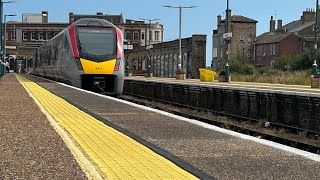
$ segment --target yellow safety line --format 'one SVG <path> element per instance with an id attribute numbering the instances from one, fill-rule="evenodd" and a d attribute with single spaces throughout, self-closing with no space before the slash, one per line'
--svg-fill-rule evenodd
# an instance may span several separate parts
<path id="1" fill-rule="evenodd" d="M 108 126 L 70 104 L 61 98 L 58 97 L 31 81 L 17 74 L 17 78 L 39 103 L 42 108 L 51 116 L 58 125 L 68 133 L 71 138 L 89 158 L 98 169 L 104 178 L 113 179 L 198 179 L 188 172 L 182 169 L 173 163 L 122 133 Z"/>
<path id="2" fill-rule="evenodd" d="M 19 75 L 16 75 L 17 78 L 22 85 L 26 90 L 30 96 L 35 102 L 39 108 L 40 108 L 41 112 L 45 114 L 50 123 L 63 140 L 68 148 L 69 148 L 71 152 L 80 166 L 83 171 L 90 180 L 96 180 L 103 179 L 99 173 L 97 171 L 95 167 L 75 144 L 75 142 L 71 139 L 69 135 L 53 118 L 46 110 L 28 88 L 25 84 L 26 84 L 25 79 Z"/>

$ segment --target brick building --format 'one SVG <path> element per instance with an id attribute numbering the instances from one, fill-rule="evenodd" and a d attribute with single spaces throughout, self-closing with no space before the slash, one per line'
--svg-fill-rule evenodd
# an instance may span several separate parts
<path id="1" fill-rule="evenodd" d="M 150 44 L 154 44 L 163 42 L 163 25 L 159 24 L 158 22 L 156 23 L 145 23 L 145 21 L 139 20 L 126 19 L 124 23 L 122 14 L 118 15 L 112 15 L 104 14 L 98 11 L 95 15 L 75 14 L 71 12 L 70 14 L 69 12 L 69 22 L 70 24 L 82 18 L 99 18 L 107 20 L 122 29 L 124 37 L 126 44 L 129 44 L 135 46 L 135 47 L 140 46 L 144 46 L 149 45 L 149 37 L 150 39 Z"/>
<path id="2" fill-rule="evenodd" d="M 163 43 L 154 44 L 152 49 L 147 50 L 143 47 L 136 48 L 128 53 L 127 56 L 130 72 L 138 70 L 146 70 L 146 66 L 149 62 L 151 67 L 151 72 L 153 72 L 153 75 L 157 77 L 175 77 L 178 64 L 179 44 L 179 40 L 173 40 L 175 41 L 161 42 Z M 186 71 L 187 77 L 192 78 L 199 78 L 199 68 L 205 68 L 206 64 L 206 35 L 194 35 L 191 37 L 182 39 L 182 69 Z M 150 62 L 147 61 L 150 60 Z"/>
<path id="3" fill-rule="evenodd" d="M 213 30 L 212 41 L 213 39 L 212 52 L 212 66 L 213 68 L 224 66 L 227 61 L 232 60 L 240 56 L 246 56 L 249 60 L 253 61 L 254 49 L 254 41 L 256 37 L 256 25 L 257 21 L 240 15 L 235 15 L 231 16 L 231 10 L 229 9 L 227 14 L 229 15 L 228 19 L 229 23 L 225 23 L 227 19 L 221 20 L 221 15 L 217 16 L 217 29 Z M 228 32 L 226 32 L 226 25 L 228 24 Z"/>
<path id="4" fill-rule="evenodd" d="M 6 54 L 13 57 L 19 56 L 22 57 L 28 57 L 32 55 L 36 48 L 37 48 L 56 35 L 64 29 L 68 27 L 69 23 L 48 23 L 48 12 L 44 11 L 40 14 L 23 13 L 22 18 L 22 22 L 16 22 L 10 21 L 6 23 Z"/>
<path id="5" fill-rule="evenodd" d="M 285 25 L 282 25 L 282 20 L 277 20 L 277 29 L 276 26 L 276 22 L 271 15 L 270 26 L 269 31 L 258 36 L 256 40 L 255 47 L 256 51 L 255 56 L 255 64 L 265 66 L 272 66 L 278 57 L 286 55 L 295 55 L 300 54 L 307 48 L 313 48 L 314 43 L 315 15 L 315 11 L 312 9 L 306 9 L 302 14 L 300 20 L 293 21 Z"/>
<path id="6" fill-rule="evenodd" d="M 69 22 L 59 22 L 55 23 L 51 22 L 48 22 L 48 12 L 43 10 L 41 14 L 31 13 L 22 13 L 22 22 L 13 22 L 11 21 L 7 22 L 6 35 L 6 51 L 9 56 L 16 57 L 28 57 L 32 55 L 36 49 L 67 27 L 72 23 L 82 18 L 98 18 L 105 19 L 118 26 L 123 30 L 123 32 L 126 44 L 131 44 L 135 46 L 144 46 L 149 44 L 149 34 L 151 35 L 150 44 L 161 43 L 163 40 L 163 27 L 161 24 L 157 23 L 148 24 L 143 21 L 137 21 L 128 19 L 124 23 L 122 14 L 118 15 L 107 15 L 100 12 L 93 15 L 85 15 L 79 14 L 69 13 Z"/>

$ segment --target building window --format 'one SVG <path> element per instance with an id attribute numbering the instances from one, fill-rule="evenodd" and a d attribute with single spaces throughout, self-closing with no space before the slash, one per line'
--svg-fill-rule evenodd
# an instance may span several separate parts
<path id="1" fill-rule="evenodd" d="M 218 48 L 213 48 L 212 55 L 213 58 L 217 58 L 218 57 L 217 52 Z"/>
<path id="2" fill-rule="evenodd" d="M 276 55 L 275 48 L 275 44 L 273 44 L 273 55 Z"/>
<path id="3" fill-rule="evenodd" d="M 28 40 L 28 33 L 27 32 L 23 32 L 23 40 L 26 41 Z"/>
<path id="4" fill-rule="evenodd" d="M 145 33 L 143 31 L 141 34 L 141 39 L 144 40 L 145 38 Z"/>
<path id="5" fill-rule="evenodd" d="M 134 32 L 133 35 L 133 39 L 134 41 L 138 41 L 139 39 L 139 33 L 138 32 Z"/>
<path id="6" fill-rule="evenodd" d="M 8 31 L 6 34 L 6 38 L 5 36 L 6 40 L 8 40 Z"/>
<path id="7" fill-rule="evenodd" d="M 38 35 L 38 40 L 42 40 L 40 41 L 44 40 L 43 32 L 39 32 Z"/>
<path id="8" fill-rule="evenodd" d="M 249 25 L 249 29 L 252 29 L 253 27 L 253 25 Z"/>
<path id="9" fill-rule="evenodd" d="M 58 32 L 54 32 L 54 36 L 58 35 L 60 33 Z"/>
<path id="10" fill-rule="evenodd" d="M 36 39 L 36 35 L 35 32 L 31 32 L 31 40 L 35 40 Z"/>
<path id="11" fill-rule="evenodd" d="M 130 40 L 130 32 L 128 30 L 125 34 L 125 38 L 126 40 Z"/>
<path id="12" fill-rule="evenodd" d="M 149 40 L 152 41 L 153 40 L 152 35 L 152 31 L 149 31 Z"/>
<path id="13" fill-rule="evenodd" d="M 46 35 L 46 39 L 49 40 L 51 39 L 51 32 L 47 32 Z"/>
<path id="14" fill-rule="evenodd" d="M 155 31 L 155 41 L 159 41 L 159 37 L 160 33 L 159 31 Z"/>
<path id="15" fill-rule="evenodd" d="M 16 31 L 15 31 L 11 33 L 11 40 L 13 40 L 13 42 L 16 38 Z"/>
<path id="16" fill-rule="evenodd" d="M 275 44 L 271 44 L 273 45 L 270 45 L 270 55 L 273 55 L 274 57 L 275 53 Z"/>

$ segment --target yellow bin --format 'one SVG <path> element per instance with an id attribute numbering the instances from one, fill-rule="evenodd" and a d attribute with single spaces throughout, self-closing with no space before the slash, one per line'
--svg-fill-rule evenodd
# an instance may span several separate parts
<path id="1" fill-rule="evenodd" d="M 199 69 L 200 73 L 200 80 L 203 81 L 207 81 L 209 82 L 214 80 L 214 77 L 216 73 L 215 71 L 207 70 L 203 68 L 201 68 Z"/>
<path id="2" fill-rule="evenodd" d="M 205 81 L 205 79 L 206 69 L 201 68 L 199 69 L 200 73 L 200 79 L 201 81 Z"/>
<path id="3" fill-rule="evenodd" d="M 204 82 L 205 81 L 211 82 L 214 81 L 214 77 L 216 73 L 216 72 L 210 70 L 206 70 Z"/>

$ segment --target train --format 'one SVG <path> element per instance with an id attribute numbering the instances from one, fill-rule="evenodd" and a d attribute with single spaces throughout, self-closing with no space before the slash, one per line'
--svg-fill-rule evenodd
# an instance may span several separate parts
<path id="1" fill-rule="evenodd" d="M 123 93 L 124 76 L 124 72 L 123 35 L 121 29 L 108 21 L 103 19 L 89 18 L 85 18 L 77 21 L 72 24 L 37 49 L 36 50 L 32 57 L 28 58 L 28 66 L 27 71 L 32 74 L 65 83 L 83 89 L 102 93 L 108 95 L 115 96 L 119 96 Z"/>

